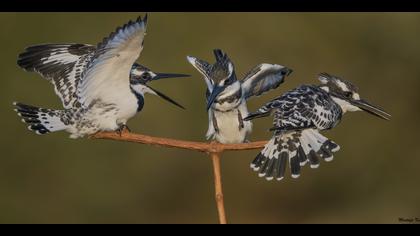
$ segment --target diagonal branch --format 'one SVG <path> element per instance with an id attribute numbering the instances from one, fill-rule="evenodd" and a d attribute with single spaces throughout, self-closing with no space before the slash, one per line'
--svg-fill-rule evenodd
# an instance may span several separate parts
<path id="1" fill-rule="evenodd" d="M 268 141 L 262 141 L 237 144 L 223 144 L 215 142 L 205 143 L 207 142 L 200 142 L 186 141 L 166 138 L 156 137 L 132 133 L 126 131 L 121 133 L 113 132 L 100 132 L 89 137 L 91 138 L 100 139 L 108 139 L 120 141 L 125 141 L 171 148 L 178 148 L 197 151 L 206 153 L 212 158 L 214 176 L 215 190 L 215 196 L 220 224 L 226 224 L 226 219 L 222 186 L 220 166 L 220 160 L 221 154 L 225 151 L 233 151 L 259 149 L 262 148 Z"/>
<path id="2" fill-rule="evenodd" d="M 235 144 L 223 144 L 214 142 L 208 143 L 204 142 L 200 142 L 186 141 L 166 138 L 156 137 L 126 132 L 124 132 L 120 135 L 119 133 L 113 132 L 101 132 L 93 135 L 91 138 L 102 139 L 107 139 L 132 142 L 145 144 L 165 147 L 186 149 L 198 151 L 208 153 L 220 153 L 224 151 L 250 150 L 263 148 L 267 141 L 260 141 L 247 143 Z"/>

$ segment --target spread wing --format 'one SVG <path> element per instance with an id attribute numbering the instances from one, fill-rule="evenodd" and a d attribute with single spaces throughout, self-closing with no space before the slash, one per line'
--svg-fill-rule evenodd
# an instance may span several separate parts
<path id="1" fill-rule="evenodd" d="M 81 72 L 86 68 L 88 63 L 94 54 L 96 46 L 84 44 L 43 44 L 41 45 L 36 45 L 26 48 L 25 51 L 18 56 L 17 64 L 26 71 L 38 73 L 53 84 L 56 93 L 60 98 L 65 109 L 71 108 L 73 103 L 78 97 L 74 95 L 81 76 Z"/>
<path id="2" fill-rule="evenodd" d="M 191 56 L 187 56 L 187 60 L 202 74 L 205 81 L 208 89 L 207 92 L 209 94 L 213 91 L 214 83 L 214 82 L 211 78 L 210 73 L 212 69 L 212 65 L 205 61 Z"/>
<path id="3" fill-rule="evenodd" d="M 272 89 L 274 89 L 284 82 L 284 78 L 293 71 L 289 69 L 280 65 L 274 64 L 269 64 L 265 63 L 256 66 L 247 74 L 242 82 L 242 91 L 246 99 L 250 98 L 252 96 L 258 96 Z"/>
<path id="4" fill-rule="evenodd" d="M 331 128 L 339 122 L 342 112 L 338 104 L 335 103 L 326 92 L 314 86 L 309 86 L 303 85 L 282 95 L 268 103 L 256 112 L 249 115 L 247 119 L 261 117 L 269 115 L 273 111 L 275 111 L 273 125 L 275 126 L 270 130 L 298 130 L 312 128 L 317 128 L 322 130 Z"/>
<path id="5" fill-rule="evenodd" d="M 317 128 L 321 130 L 332 128 L 340 120 L 342 112 L 338 104 L 335 103 L 327 93 L 317 87 L 309 86 L 302 86 L 285 94 L 275 103 L 274 107 L 276 108 L 274 122 L 274 130 L 289 129 L 296 129 Z"/>
<path id="6" fill-rule="evenodd" d="M 81 82 L 78 86 L 77 94 L 82 105 L 87 107 L 93 101 L 98 99 L 106 101 L 111 101 L 120 95 L 117 91 L 126 91 L 129 85 L 129 75 L 132 66 L 139 56 L 143 48 L 143 42 L 146 31 L 147 14 L 142 21 L 140 17 L 134 22 L 130 21 L 122 27 L 118 28 L 100 43 L 98 45 L 93 58 L 89 64 L 87 70 L 83 73 Z"/>

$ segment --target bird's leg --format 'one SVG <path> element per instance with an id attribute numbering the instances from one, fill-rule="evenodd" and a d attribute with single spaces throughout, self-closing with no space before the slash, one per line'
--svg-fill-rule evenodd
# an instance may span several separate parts
<path id="1" fill-rule="evenodd" d="M 238 109 L 238 116 L 239 126 L 239 130 L 240 130 L 244 128 L 244 124 L 242 116 L 240 111 Z"/>
<path id="2" fill-rule="evenodd" d="M 219 129 L 216 117 L 215 116 L 214 111 L 212 114 L 212 121 L 215 131 L 215 132 L 219 133 Z"/>
<path id="3" fill-rule="evenodd" d="M 118 129 L 115 131 L 120 135 L 118 136 L 122 136 L 123 133 L 127 133 L 131 132 L 131 131 L 127 125 L 125 124 L 120 124 Z"/>

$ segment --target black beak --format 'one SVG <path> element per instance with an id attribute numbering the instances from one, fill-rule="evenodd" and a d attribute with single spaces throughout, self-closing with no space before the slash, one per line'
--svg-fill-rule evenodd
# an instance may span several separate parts
<path id="1" fill-rule="evenodd" d="M 214 102 L 216 98 L 224 89 L 225 88 L 215 85 L 215 87 L 214 87 L 212 92 L 208 98 L 207 101 L 207 109 L 208 111 Z"/>
<path id="2" fill-rule="evenodd" d="M 185 74 L 181 74 L 165 73 L 157 73 L 156 76 L 154 76 L 151 80 L 151 81 L 163 79 L 170 78 L 175 78 L 186 77 L 190 77 L 190 75 Z"/>
<path id="3" fill-rule="evenodd" d="M 154 89 L 149 86 L 146 85 L 146 86 L 160 97 L 165 100 L 171 103 L 176 106 L 181 107 L 179 108 L 185 109 L 185 107 L 184 107 L 169 97 L 162 93 Z"/>
<path id="4" fill-rule="evenodd" d="M 361 99 L 359 100 L 351 100 L 350 102 L 354 105 L 367 112 L 378 117 L 386 120 L 390 120 L 391 116 L 390 114 L 383 110 L 383 109 L 373 105 L 366 101 L 366 100 Z"/>

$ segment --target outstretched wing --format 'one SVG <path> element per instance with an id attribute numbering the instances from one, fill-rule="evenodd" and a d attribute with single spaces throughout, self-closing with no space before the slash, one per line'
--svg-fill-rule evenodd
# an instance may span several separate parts
<path id="1" fill-rule="evenodd" d="M 312 128 L 316 128 L 322 130 L 329 129 L 335 126 L 340 120 L 342 113 L 341 109 L 338 104 L 336 104 L 326 92 L 319 88 L 314 86 L 308 86 L 304 85 L 282 95 L 279 99 L 275 100 L 271 106 L 275 109 L 274 126 L 271 130 L 291 130 Z"/>
<path id="2" fill-rule="evenodd" d="M 89 64 L 87 70 L 83 73 L 81 82 L 78 87 L 77 94 L 82 105 L 87 107 L 93 101 L 98 99 L 106 101 L 112 101 L 119 95 L 118 91 L 126 91 L 129 84 L 129 76 L 132 66 L 139 56 L 143 48 L 143 42 L 146 31 L 147 14 L 142 21 L 141 16 L 135 21 L 130 21 L 122 27 L 118 28 L 100 43 L 98 45 L 93 58 Z"/>
<path id="3" fill-rule="evenodd" d="M 277 64 L 269 64 L 265 63 L 256 66 L 247 74 L 242 82 L 242 91 L 246 99 L 250 98 L 252 96 L 258 96 L 272 89 L 274 89 L 284 82 L 284 78 L 292 72 L 292 70 Z"/>
<path id="4" fill-rule="evenodd" d="M 212 65 L 205 61 L 191 56 L 187 56 L 187 60 L 202 74 L 207 86 L 208 90 L 207 90 L 209 95 L 213 90 L 214 85 L 214 81 L 211 78 L 211 77 L 210 73 L 212 69 Z"/>
<path id="5" fill-rule="evenodd" d="M 81 72 L 86 68 L 89 61 L 94 54 L 95 50 L 95 46 L 84 44 L 43 44 L 41 45 L 36 45 L 26 48 L 25 51 L 18 56 L 17 64 L 26 71 L 39 73 L 43 77 L 49 81 L 54 85 L 55 91 L 61 100 L 65 109 L 69 109 L 76 99 L 75 92 L 81 76 Z"/>
<path id="6" fill-rule="evenodd" d="M 338 104 L 335 103 L 326 92 L 319 88 L 314 86 L 303 85 L 282 95 L 263 106 L 256 112 L 249 115 L 246 120 L 267 116 L 273 111 L 275 112 L 273 122 L 274 127 L 270 130 L 280 131 L 301 130 L 303 129 L 316 128 L 321 130 L 333 128 L 341 118 L 342 111 Z"/>

